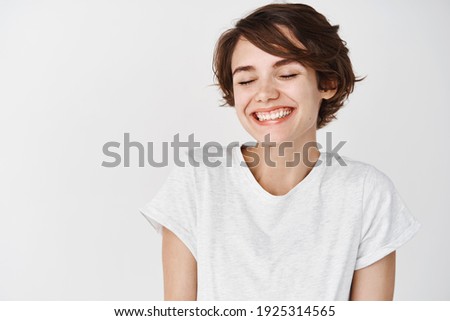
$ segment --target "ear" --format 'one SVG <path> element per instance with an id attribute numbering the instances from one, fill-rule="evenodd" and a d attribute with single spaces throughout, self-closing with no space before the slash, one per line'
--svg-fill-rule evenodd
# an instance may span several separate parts
<path id="1" fill-rule="evenodd" d="M 331 98 L 336 94 L 337 90 L 337 82 L 336 80 L 333 80 L 325 82 L 325 88 L 319 90 L 320 92 L 321 97 L 326 100 Z"/>

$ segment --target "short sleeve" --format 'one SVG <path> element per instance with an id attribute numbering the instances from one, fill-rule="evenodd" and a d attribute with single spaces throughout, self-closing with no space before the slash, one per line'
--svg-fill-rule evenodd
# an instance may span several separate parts
<path id="1" fill-rule="evenodd" d="M 152 225 L 158 234 L 162 235 L 162 228 L 163 226 L 172 231 L 189 249 L 194 257 L 197 259 L 196 250 L 196 228 L 197 222 L 195 178 L 193 165 L 188 162 L 187 151 L 180 154 L 180 160 L 184 163 L 184 167 L 175 165 L 171 170 L 166 180 L 152 200 L 138 209 L 141 213 Z"/>
<path id="2" fill-rule="evenodd" d="M 362 219 L 362 228 L 355 269 L 356 270 L 369 266 L 397 249 L 410 240 L 419 230 L 421 225 L 413 216 L 399 194 L 390 178 L 373 166 L 370 166 L 366 175 L 363 192 Z"/>

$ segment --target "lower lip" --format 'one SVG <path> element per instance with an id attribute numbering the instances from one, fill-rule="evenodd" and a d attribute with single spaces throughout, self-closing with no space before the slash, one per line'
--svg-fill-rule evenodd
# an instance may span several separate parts
<path id="1" fill-rule="evenodd" d="M 288 115 L 282 118 L 275 119 L 273 120 L 269 120 L 259 121 L 256 117 L 256 116 L 251 115 L 250 117 L 259 125 L 265 126 L 276 125 L 282 123 L 286 121 L 291 117 L 294 112 L 295 114 L 296 109 L 294 108 Z"/>

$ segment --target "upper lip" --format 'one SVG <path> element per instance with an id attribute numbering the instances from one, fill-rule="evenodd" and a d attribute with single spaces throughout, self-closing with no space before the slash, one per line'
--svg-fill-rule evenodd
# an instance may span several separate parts
<path id="1" fill-rule="evenodd" d="M 277 109 L 284 108 L 290 108 L 294 109 L 296 107 L 281 105 L 277 106 L 263 108 L 260 108 L 255 110 L 250 113 L 253 114 L 260 112 L 267 112 L 267 113 Z"/>

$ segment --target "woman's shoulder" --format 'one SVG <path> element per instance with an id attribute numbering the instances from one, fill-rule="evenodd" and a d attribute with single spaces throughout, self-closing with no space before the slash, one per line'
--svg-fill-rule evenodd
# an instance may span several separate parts
<path id="1" fill-rule="evenodd" d="M 179 154 L 183 154 L 182 158 L 184 159 L 187 166 L 194 168 L 194 172 L 217 172 L 228 167 L 234 167 L 236 160 L 234 159 L 235 147 L 234 148 L 216 143 L 217 144 L 211 145 L 207 144 L 201 147 L 192 148 L 185 150 Z"/>
<path id="2" fill-rule="evenodd" d="M 341 155 L 336 153 L 328 152 L 324 151 L 326 152 L 322 152 L 320 160 L 321 160 L 323 166 L 332 170 L 336 172 L 339 171 L 349 172 L 359 174 L 366 172 L 372 167 L 374 167 L 370 163 L 353 158 L 345 155 Z"/>
<path id="3" fill-rule="evenodd" d="M 365 184 L 373 182 L 376 182 L 380 184 L 390 185 L 392 181 L 385 172 L 370 162 L 343 155 L 338 155 L 324 152 L 323 162 L 326 168 L 325 172 L 331 177 L 332 176 L 338 177 L 346 180 Z"/>

